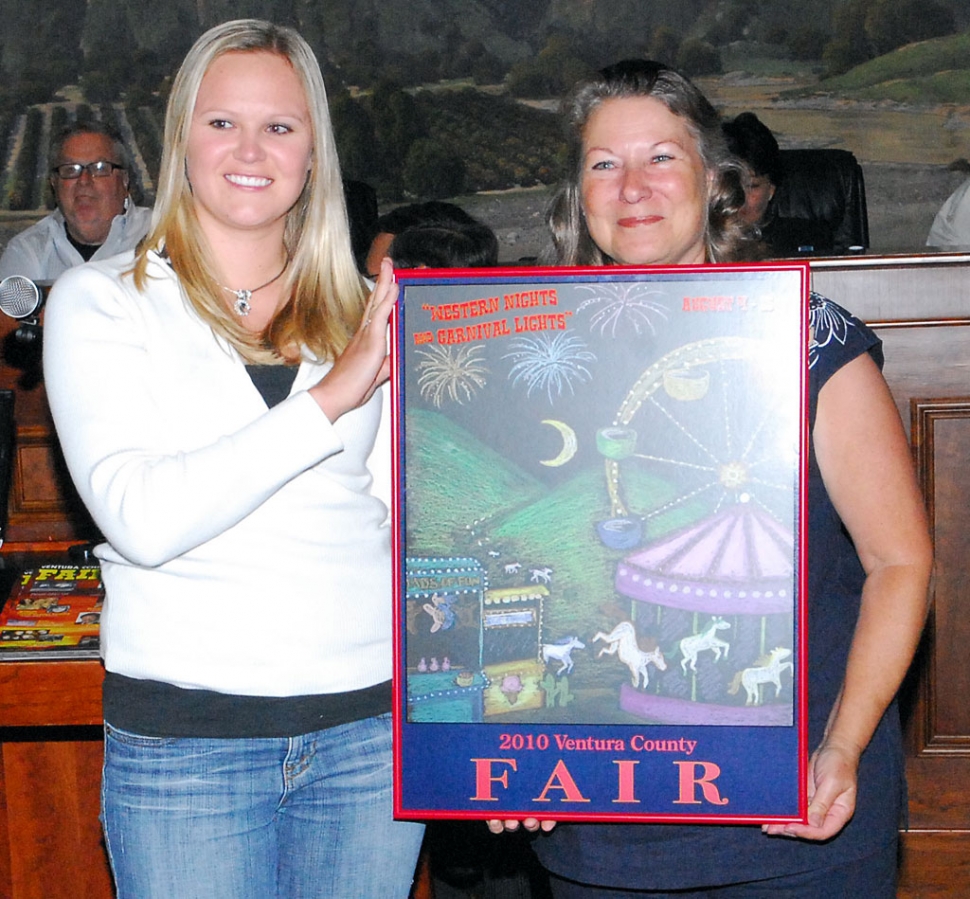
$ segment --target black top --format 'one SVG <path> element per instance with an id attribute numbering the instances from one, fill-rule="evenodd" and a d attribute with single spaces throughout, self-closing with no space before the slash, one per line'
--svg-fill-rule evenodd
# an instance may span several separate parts
<path id="1" fill-rule="evenodd" d="M 901 731 L 895 703 L 887 710 L 860 762 L 856 813 L 839 835 L 824 843 L 765 836 L 758 826 L 716 825 L 667 825 L 559 824 L 551 833 L 537 839 L 534 846 L 543 864 L 557 875 L 584 883 L 627 889 L 674 890 L 746 882 L 842 864 L 865 856 L 896 839 L 905 793 Z M 865 574 L 849 537 L 825 489 L 811 442 L 808 479 L 808 685 L 809 751 L 820 745 L 827 717 L 841 685 L 860 604 Z M 812 294 L 809 326 L 814 337 L 809 356 L 810 427 L 814 423 L 820 389 L 836 371 L 865 352 L 882 365 L 881 341 L 863 323 L 832 302 Z"/>
<path id="2" fill-rule="evenodd" d="M 112 726 L 144 736 L 232 738 L 292 737 L 375 716 L 391 710 L 391 685 L 390 681 L 359 690 L 335 694 L 283 697 L 245 696 L 218 693 L 206 690 L 184 689 L 162 682 L 134 679 L 109 671 L 105 677 L 103 693 L 103 718 Z"/>
<path id="3" fill-rule="evenodd" d="M 806 219 L 778 217 L 774 216 L 761 227 L 761 236 L 768 249 L 771 258 L 795 258 L 803 256 L 816 256 L 835 253 L 834 233 L 829 225 L 823 222 Z"/>
<path id="4" fill-rule="evenodd" d="M 65 222 L 65 233 L 67 238 L 70 243 L 79 253 L 85 262 L 90 261 L 93 256 L 100 248 L 101 244 L 92 245 L 82 243 L 73 238 L 68 229 Z"/>
<path id="5" fill-rule="evenodd" d="M 262 365 L 250 364 L 245 367 L 254 384 L 269 408 L 273 407 L 288 397 L 296 376 L 297 366 L 277 365 Z"/>

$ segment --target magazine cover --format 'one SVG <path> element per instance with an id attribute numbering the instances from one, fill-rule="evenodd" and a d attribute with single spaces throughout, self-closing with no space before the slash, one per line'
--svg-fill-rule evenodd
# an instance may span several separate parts
<path id="1" fill-rule="evenodd" d="M 104 592 L 99 566 L 50 565 L 24 571 L 0 612 L 0 661 L 63 658 L 99 658 L 99 629 Z"/>
<path id="2" fill-rule="evenodd" d="M 393 379 L 396 452 L 396 813 L 402 817 L 546 817 L 559 819 L 747 822 L 804 819 L 805 758 L 801 536 L 803 467 L 806 441 L 807 266 L 798 263 L 714 267 L 401 271 Z"/>

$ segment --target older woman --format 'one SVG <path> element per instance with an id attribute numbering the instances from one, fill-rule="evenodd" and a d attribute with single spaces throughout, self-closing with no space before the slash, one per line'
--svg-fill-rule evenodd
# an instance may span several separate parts
<path id="1" fill-rule="evenodd" d="M 578 825 L 526 820 L 525 827 L 551 831 L 535 843 L 540 859 L 551 872 L 555 896 L 681 896 L 894 897 L 897 834 L 904 796 L 901 737 L 894 697 L 916 647 L 925 614 L 932 553 L 926 523 L 898 413 L 879 370 L 880 340 L 861 322 L 827 300 L 813 294 L 811 304 L 809 511 L 809 737 L 810 743 L 808 824 L 744 826 Z M 688 80 L 659 63 L 628 60 L 577 86 L 564 103 L 573 163 L 550 213 L 555 261 L 564 264 L 688 264 L 731 260 L 743 249 L 744 233 L 738 214 L 744 200 L 737 162 L 727 151 L 716 111 Z"/>
<path id="2" fill-rule="evenodd" d="M 103 614 L 105 753 L 102 818 L 119 899 L 268 899 L 272 897 L 407 896 L 422 835 L 421 825 L 391 820 L 391 560 L 387 513 L 390 445 L 380 387 L 388 375 L 386 328 L 396 296 L 389 259 L 370 298 L 353 262 L 339 169 L 320 69 L 308 45 L 293 30 L 244 19 L 212 28 L 190 50 L 172 85 L 153 228 L 138 252 L 73 269 L 58 282 L 47 309 L 45 371 L 52 412 L 71 475 L 106 540 L 97 548 L 107 593 Z"/>

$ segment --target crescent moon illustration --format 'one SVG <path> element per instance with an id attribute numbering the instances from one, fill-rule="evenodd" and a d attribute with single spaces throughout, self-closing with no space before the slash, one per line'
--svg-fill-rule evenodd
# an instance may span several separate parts
<path id="1" fill-rule="evenodd" d="M 548 460 L 540 460 L 540 464 L 551 467 L 559 467 L 570 461 L 578 450 L 578 444 L 576 435 L 573 429 L 564 422 L 556 420 L 543 420 L 542 424 L 549 425 L 559 431 L 563 439 L 563 447 L 557 456 Z"/>

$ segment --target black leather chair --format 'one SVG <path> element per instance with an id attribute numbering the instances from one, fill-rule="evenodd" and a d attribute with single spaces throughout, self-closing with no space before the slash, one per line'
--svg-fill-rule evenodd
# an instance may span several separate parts
<path id="1" fill-rule="evenodd" d="M 782 175 L 770 208 L 775 220 L 765 230 L 765 237 L 772 246 L 775 255 L 796 255 L 843 254 L 860 251 L 870 246 L 864 178 L 861 167 L 851 152 L 839 149 L 781 150 Z"/>

